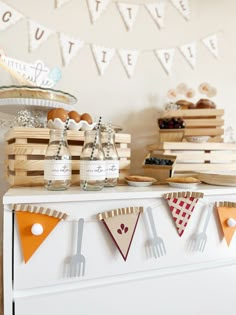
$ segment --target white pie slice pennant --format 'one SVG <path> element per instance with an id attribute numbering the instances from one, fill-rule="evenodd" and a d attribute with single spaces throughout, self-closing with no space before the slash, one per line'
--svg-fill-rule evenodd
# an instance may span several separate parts
<path id="1" fill-rule="evenodd" d="M 203 198 L 203 193 L 189 192 L 180 192 L 178 193 L 168 193 L 164 195 L 165 200 L 166 199 L 168 204 L 177 229 L 177 231 L 180 237 L 182 236 L 185 230 L 190 218 L 199 199 L 199 198 Z"/>
<path id="2" fill-rule="evenodd" d="M 91 19 L 91 21 L 93 24 L 98 20 L 101 15 L 105 10 L 109 4 L 110 0 L 87 0 L 87 2 Z"/>
<path id="3" fill-rule="evenodd" d="M 145 4 L 145 6 L 148 11 L 155 22 L 159 28 L 163 28 L 164 27 L 165 9 L 166 3 L 164 0 L 160 0 L 154 3 Z"/>
<path id="4" fill-rule="evenodd" d="M 126 71 L 129 78 L 133 76 L 135 68 L 139 55 L 139 51 L 135 50 L 124 50 L 122 49 L 118 51 L 121 61 Z"/>
<path id="5" fill-rule="evenodd" d="M 131 4 L 127 4 L 118 2 L 117 5 L 120 13 L 128 31 L 130 31 L 131 30 L 136 19 L 139 8 L 139 5 Z"/>
<path id="6" fill-rule="evenodd" d="M 1 15 L 0 24 L 0 31 L 4 30 L 13 25 L 20 20 L 23 16 L 17 11 L 13 9 L 13 8 L 2 2 L 0 2 L 0 17 Z"/>
<path id="7" fill-rule="evenodd" d="M 172 3 L 175 7 L 187 21 L 188 20 L 190 19 L 190 15 L 189 0 L 171 0 Z"/>
<path id="8" fill-rule="evenodd" d="M 211 35 L 206 37 L 202 39 L 202 41 L 207 49 L 212 53 L 214 57 L 219 58 L 218 47 L 218 39 L 217 34 L 213 34 Z"/>
<path id="9" fill-rule="evenodd" d="M 55 3 L 55 7 L 58 8 L 62 7 L 62 6 L 71 1 L 72 0 L 56 0 Z"/>
<path id="10" fill-rule="evenodd" d="M 98 219 L 102 221 L 107 229 L 115 244 L 123 258 L 126 261 L 135 232 L 141 212 L 143 212 L 143 207 L 128 207 L 126 208 L 120 208 L 116 209 L 106 212 L 98 214 Z"/>
<path id="11" fill-rule="evenodd" d="M 32 51 L 39 47 L 42 43 L 46 41 L 51 35 L 55 33 L 53 30 L 49 29 L 42 25 L 32 20 L 30 20 L 28 21 L 29 29 L 29 50 Z"/>
<path id="12" fill-rule="evenodd" d="M 165 49 L 155 50 L 155 53 L 161 64 L 168 75 L 170 75 L 172 70 L 173 60 L 175 52 L 175 49 L 173 48 L 171 49 Z"/>
<path id="13" fill-rule="evenodd" d="M 195 69 L 196 63 L 196 42 L 191 42 L 193 43 L 186 44 L 181 46 L 180 49 L 181 52 L 189 64 L 193 69 Z"/>
<path id="14" fill-rule="evenodd" d="M 92 50 L 99 73 L 102 76 L 113 58 L 115 53 L 115 49 L 111 48 L 107 48 L 100 46 L 95 45 L 91 45 Z"/>
<path id="15" fill-rule="evenodd" d="M 71 62 L 72 58 L 76 56 L 77 52 L 83 47 L 84 43 L 84 42 L 79 39 L 75 39 L 62 33 L 60 35 L 60 43 L 63 61 L 64 65 L 66 66 Z"/>

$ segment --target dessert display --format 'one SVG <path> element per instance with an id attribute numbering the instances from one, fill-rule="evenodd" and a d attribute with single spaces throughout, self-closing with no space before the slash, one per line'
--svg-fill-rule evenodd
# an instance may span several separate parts
<path id="1" fill-rule="evenodd" d="M 57 108 L 55 109 L 51 109 L 47 114 L 47 126 L 50 128 L 59 129 L 63 129 L 65 125 L 65 123 L 68 117 L 69 117 L 68 125 L 68 129 L 71 130 L 91 130 L 95 127 L 96 123 L 97 122 L 93 122 L 93 120 L 92 116 L 88 113 L 79 114 L 76 110 L 68 111 L 62 108 Z"/>

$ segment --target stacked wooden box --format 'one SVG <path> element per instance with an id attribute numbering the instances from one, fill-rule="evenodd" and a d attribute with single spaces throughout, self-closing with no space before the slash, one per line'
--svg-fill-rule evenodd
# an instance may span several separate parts
<path id="1" fill-rule="evenodd" d="M 224 109 L 187 109 L 185 110 L 176 110 L 164 111 L 161 118 L 179 117 L 184 119 L 186 126 L 184 130 L 184 137 L 195 136 L 211 136 L 210 142 L 222 142 L 224 133 Z M 170 132 L 174 132 L 171 129 Z"/>
<path id="2" fill-rule="evenodd" d="M 6 148 L 6 154 L 7 156 L 6 161 L 7 177 L 8 181 L 11 186 L 39 186 L 43 185 L 44 163 L 44 158 L 49 140 L 49 129 L 45 128 L 24 128 L 20 127 L 18 128 L 13 128 L 8 131 L 5 136 Z M 67 137 L 69 146 L 72 156 L 72 184 L 79 185 L 80 156 L 84 140 L 84 131 L 76 131 L 68 130 Z M 120 171 L 119 182 L 120 184 L 124 183 L 124 177 L 129 174 L 130 164 L 131 150 L 130 148 L 131 138 L 130 134 L 115 133 L 115 141 L 118 153 L 120 166 Z"/>

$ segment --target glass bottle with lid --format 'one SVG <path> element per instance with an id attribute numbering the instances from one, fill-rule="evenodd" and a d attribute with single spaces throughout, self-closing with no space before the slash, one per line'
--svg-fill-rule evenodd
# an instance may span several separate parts
<path id="1" fill-rule="evenodd" d="M 100 130 L 92 130 L 90 131 L 85 131 L 84 139 L 84 143 L 80 157 L 80 185 L 83 190 L 100 190 L 104 187 L 105 181 L 105 162 L 104 153 L 101 146 L 100 134 Z"/>
<path id="2" fill-rule="evenodd" d="M 72 159 L 70 151 L 68 146 L 67 139 L 67 134 L 66 130 L 52 129 L 50 131 L 50 137 L 49 144 L 46 151 L 45 155 L 44 166 L 44 183 L 45 187 L 49 190 L 65 190 L 69 188 L 71 184 L 72 163 Z"/>
<path id="3" fill-rule="evenodd" d="M 119 159 L 117 151 L 115 144 L 115 133 L 113 129 L 109 128 L 105 129 L 102 133 L 101 139 L 103 151 L 104 151 L 106 167 L 106 173 L 105 186 L 110 187 L 108 186 L 112 187 L 116 186 L 119 178 Z"/>

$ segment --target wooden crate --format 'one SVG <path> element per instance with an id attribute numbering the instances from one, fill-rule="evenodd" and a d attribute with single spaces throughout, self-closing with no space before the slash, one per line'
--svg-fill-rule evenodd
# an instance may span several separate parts
<path id="1" fill-rule="evenodd" d="M 44 164 L 44 158 L 49 140 L 49 129 L 45 128 L 24 128 L 20 127 L 18 128 L 13 128 L 8 131 L 5 136 L 6 148 L 6 161 L 7 177 L 8 181 L 11 186 L 43 186 Z M 76 131 L 68 130 L 67 136 L 68 142 L 72 157 L 72 185 L 79 185 L 80 179 L 79 175 L 80 163 L 80 156 L 84 140 L 84 131 Z M 130 164 L 131 150 L 130 148 L 131 138 L 130 134 L 117 133 L 115 136 L 115 141 L 119 157 L 120 169 L 119 183 L 121 184 L 125 183 L 124 177 L 129 174 Z"/>
<path id="2" fill-rule="evenodd" d="M 192 136 L 211 136 L 209 142 L 223 142 L 224 128 L 224 118 L 223 120 L 224 113 L 224 109 L 188 109 L 184 110 L 178 110 L 164 111 L 161 117 L 162 118 L 180 117 L 184 119 L 186 126 L 184 130 L 185 132 L 185 137 Z"/>
<path id="3" fill-rule="evenodd" d="M 199 143 L 177 142 L 163 142 L 165 143 L 149 145 L 148 144 L 147 148 L 150 153 L 163 154 L 168 155 L 173 155 L 177 157 L 174 171 L 176 175 L 177 174 L 190 174 L 194 172 L 205 171 L 236 171 L 236 144 L 232 143 Z"/>

